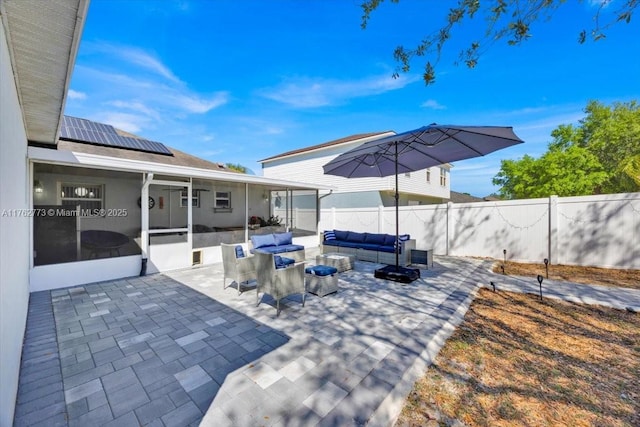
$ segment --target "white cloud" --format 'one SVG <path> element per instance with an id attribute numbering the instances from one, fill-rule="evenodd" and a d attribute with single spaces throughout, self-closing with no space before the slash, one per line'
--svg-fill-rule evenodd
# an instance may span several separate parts
<path id="1" fill-rule="evenodd" d="M 150 53 L 138 48 L 128 46 L 105 44 L 99 44 L 95 47 L 108 55 L 120 58 L 124 61 L 163 77 L 171 82 L 182 85 L 185 85 L 168 67 Z"/>
<path id="2" fill-rule="evenodd" d="M 67 95 L 69 99 L 77 99 L 82 100 L 87 98 L 87 96 L 86 94 L 82 92 L 69 89 L 68 93 Z"/>
<path id="3" fill-rule="evenodd" d="M 102 123 L 106 123 L 111 125 L 118 129 L 135 134 L 135 133 L 139 132 L 149 124 L 150 120 L 148 117 L 141 115 L 124 113 L 113 111 L 105 112 L 99 113 L 96 120 Z"/>
<path id="4" fill-rule="evenodd" d="M 375 95 L 402 88 L 418 79 L 404 76 L 395 79 L 387 74 L 383 76 L 374 76 L 358 80 L 342 80 L 302 77 L 290 78 L 275 87 L 263 89 L 260 94 L 269 99 L 299 108 L 313 108 L 343 103 L 350 99 Z"/>
<path id="5" fill-rule="evenodd" d="M 446 109 L 446 106 L 445 106 L 441 104 L 437 101 L 432 99 L 430 99 L 421 104 L 421 107 L 428 108 L 436 110 L 441 110 Z"/>
<path id="6" fill-rule="evenodd" d="M 137 101 L 128 101 L 116 100 L 106 103 L 109 105 L 122 109 L 134 111 L 143 114 L 156 120 L 161 120 L 161 115 L 155 110 L 146 106 L 144 103 Z"/>
<path id="7" fill-rule="evenodd" d="M 171 69 L 152 53 L 136 47 L 101 43 L 89 43 L 89 51 L 97 52 L 103 61 L 107 62 L 108 66 L 101 66 L 97 63 L 89 67 L 77 64 L 75 72 L 83 80 L 91 82 L 91 90 L 86 90 L 98 104 L 115 107 L 116 111 L 103 112 L 104 115 L 118 113 L 123 117 L 133 112 L 136 117 L 146 117 L 149 124 L 177 117 L 183 118 L 191 114 L 204 114 L 229 102 L 229 94 L 225 91 L 203 94 L 190 90 L 187 86 Z M 109 72 L 115 68 L 118 72 Z"/>
<path id="8" fill-rule="evenodd" d="M 228 94 L 225 92 L 219 92 L 207 99 L 194 94 L 188 95 L 180 93 L 167 94 L 167 100 L 176 103 L 174 104 L 187 112 L 194 113 L 205 113 L 213 109 L 228 103 Z"/>

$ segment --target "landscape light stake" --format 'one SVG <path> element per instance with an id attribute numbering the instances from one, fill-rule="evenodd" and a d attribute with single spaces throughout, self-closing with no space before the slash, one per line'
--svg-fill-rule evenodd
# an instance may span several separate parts
<path id="1" fill-rule="evenodd" d="M 493 288 L 494 293 L 496 291 L 496 287 L 494 282 L 492 280 L 490 283 Z"/>
<path id="2" fill-rule="evenodd" d="M 542 275 L 538 275 L 537 277 L 538 283 L 539 281 L 540 293 L 540 300 L 542 300 L 542 283 L 544 279 Z"/>
<path id="3" fill-rule="evenodd" d="M 504 260 L 503 265 L 503 269 L 502 267 L 503 274 L 505 274 L 505 270 L 504 272 L 506 265 L 506 258 L 507 250 L 505 249 L 503 249 Z"/>
<path id="4" fill-rule="evenodd" d="M 546 278 L 548 279 L 549 275 L 548 277 L 548 273 L 549 269 L 548 271 L 549 259 L 547 258 L 546 257 L 543 261 L 545 265 L 546 273 Z"/>

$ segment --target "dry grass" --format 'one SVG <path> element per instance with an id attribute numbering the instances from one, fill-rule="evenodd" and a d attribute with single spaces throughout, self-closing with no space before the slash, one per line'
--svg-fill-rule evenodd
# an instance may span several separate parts
<path id="1" fill-rule="evenodd" d="M 396 426 L 445 426 L 450 425 L 491 426 L 640 426 L 640 314 L 595 306 L 589 306 L 548 299 L 541 301 L 534 295 L 490 291 L 482 288 L 468 311 L 463 322 L 449 339 L 424 377 L 415 384 Z"/>
<path id="2" fill-rule="evenodd" d="M 640 270 L 628 270 L 573 266 L 563 265 L 549 265 L 549 279 L 562 280 L 579 283 L 640 289 Z M 510 275 L 535 277 L 540 274 L 546 276 L 545 264 L 537 264 L 519 263 L 507 261 L 505 268 L 505 274 Z M 502 273 L 503 261 L 499 261 L 494 264 L 493 271 L 497 273 Z"/>

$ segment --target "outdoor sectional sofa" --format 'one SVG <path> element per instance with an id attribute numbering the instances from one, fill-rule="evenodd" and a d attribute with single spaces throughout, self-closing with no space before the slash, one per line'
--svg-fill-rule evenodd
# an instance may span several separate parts
<path id="1" fill-rule="evenodd" d="M 305 250 L 304 246 L 295 244 L 292 243 L 292 232 L 286 232 L 284 233 L 274 233 L 259 235 L 253 235 L 250 239 L 251 243 L 250 250 L 251 253 L 260 252 L 264 252 L 285 257 L 294 259 L 297 263 L 305 260 Z"/>
<path id="2" fill-rule="evenodd" d="M 353 255 L 359 260 L 387 264 L 395 264 L 395 248 L 396 236 L 394 235 L 375 233 L 362 233 L 349 231 L 335 230 L 327 230 L 322 235 L 321 250 L 323 254 L 328 253 L 341 253 Z M 409 235 L 399 235 L 399 254 L 398 261 L 399 265 L 405 266 L 410 263 L 410 250 L 416 248 L 416 243 L 414 239 L 410 239 Z"/>

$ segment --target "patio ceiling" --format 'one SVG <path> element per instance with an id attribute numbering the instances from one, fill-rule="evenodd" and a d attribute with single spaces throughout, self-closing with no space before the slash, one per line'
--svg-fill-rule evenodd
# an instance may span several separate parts
<path id="1" fill-rule="evenodd" d="M 28 142 L 55 145 L 71 76 L 88 7 L 88 0 L 3 0 L 0 4 L 0 12 L 7 34 L 13 71 L 26 128 Z"/>

